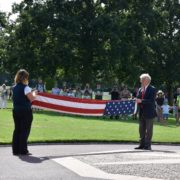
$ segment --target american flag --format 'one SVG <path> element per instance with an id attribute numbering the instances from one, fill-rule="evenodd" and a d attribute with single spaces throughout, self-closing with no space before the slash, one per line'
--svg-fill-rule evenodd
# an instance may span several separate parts
<path id="1" fill-rule="evenodd" d="M 122 101 L 111 101 L 107 102 L 105 109 L 105 113 L 104 114 L 109 116 L 114 115 L 127 115 L 134 114 L 136 110 L 136 105 L 134 100 L 124 100 Z"/>
<path id="2" fill-rule="evenodd" d="M 128 114 L 132 114 L 135 110 L 135 101 L 131 100 L 123 101 L 113 101 L 101 100 L 83 99 L 71 97 L 55 95 L 46 93 L 38 93 L 35 100 L 32 105 L 33 108 L 44 109 L 58 112 L 68 114 L 80 115 L 87 116 L 94 116 L 113 115 Z"/>

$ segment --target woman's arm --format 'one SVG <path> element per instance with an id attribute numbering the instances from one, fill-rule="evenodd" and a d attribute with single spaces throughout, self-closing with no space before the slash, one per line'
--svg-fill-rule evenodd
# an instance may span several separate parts
<path id="1" fill-rule="evenodd" d="M 27 97 L 30 101 L 31 102 L 33 102 L 35 100 L 36 96 L 36 95 L 35 91 L 33 91 L 31 92 L 26 95 Z"/>
<path id="2" fill-rule="evenodd" d="M 30 102 L 34 101 L 36 97 L 37 91 L 35 90 L 31 91 L 33 90 L 28 86 L 26 86 L 24 90 L 25 95 L 26 95 Z"/>

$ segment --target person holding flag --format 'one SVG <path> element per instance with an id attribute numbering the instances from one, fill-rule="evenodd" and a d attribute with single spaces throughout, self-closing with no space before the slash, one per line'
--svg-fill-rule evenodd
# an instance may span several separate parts
<path id="1" fill-rule="evenodd" d="M 139 127 L 140 141 L 140 145 L 134 149 L 140 149 L 151 150 L 151 141 L 153 133 L 153 120 L 156 116 L 155 102 L 156 94 L 156 88 L 150 85 L 151 79 L 150 75 L 148 74 L 142 74 L 140 77 L 141 87 L 138 92 L 136 102 L 139 106 Z"/>
<path id="2" fill-rule="evenodd" d="M 177 110 L 176 115 L 176 126 L 179 126 L 180 112 L 180 88 L 177 88 L 177 92 L 176 105 L 176 112 Z"/>
<path id="3" fill-rule="evenodd" d="M 29 74 L 25 69 L 21 69 L 16 73 L 15 80 L 15 85 L 13 88 L 13 98 L 12 96 L 13 104 L 13 109 L 14 129 L 13 135 L 12 146 L 13 155 L 31 155 L 28 150 L 27 147 L 27 142 L 30 132 L 33 116 L 31 106 L 31 102 L 35 100 L 36 92 L 31 90 L 31 89 L 28 85 Z"/>

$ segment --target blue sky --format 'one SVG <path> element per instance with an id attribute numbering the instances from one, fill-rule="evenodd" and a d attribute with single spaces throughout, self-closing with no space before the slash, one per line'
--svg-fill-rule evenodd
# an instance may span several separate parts
<path id="1" fill-rule="evenodd" d="M 0 11 L 6 12 L 10 12 L 11 10 L 11 6 L 14 2 L 18 3 L 22 1 L 23 0 L 0 0 Z"/>

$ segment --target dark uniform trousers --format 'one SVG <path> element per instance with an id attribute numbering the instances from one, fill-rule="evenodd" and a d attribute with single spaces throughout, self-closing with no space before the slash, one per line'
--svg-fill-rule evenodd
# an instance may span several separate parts
<path id="1" fill-rule="evenodd" d="M 30 109 L 26 109 L 28 110 L 21 110 L 19 111 L 13 110 L 13 116 L 15 127 L 15 129 L 13 133 L 12 148 L 14 154 L 19 154 L 17 153 L 24 154 L 28 152 L 27 147 L 27 141 L 30 133 L 32 121 L 33 119 L 32 110 Z"/>
<path id="2" fill-rule="evenodd" d="M 142 115 L 139 119 L 139 127 L 140 141 L 140 145 L 143 147 L 150 147 L 151 145 L 151 141 L 153 133 L 153 123 L 154 119 L 150 119 L 144 118 Z"/>

